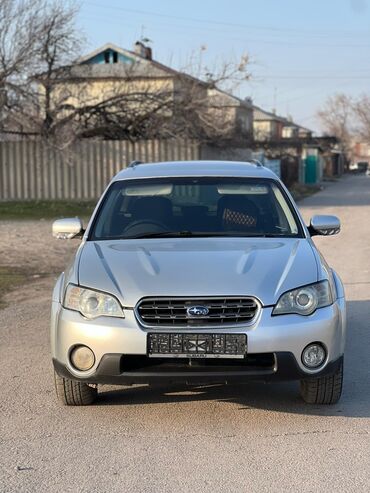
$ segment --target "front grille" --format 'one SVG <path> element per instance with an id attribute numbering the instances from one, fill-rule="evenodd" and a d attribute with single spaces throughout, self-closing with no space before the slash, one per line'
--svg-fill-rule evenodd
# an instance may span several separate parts
<path id="1" fill-rule="evenodd" d="M 145 326 L 154 327 L 188 327 L 238 325 L 243 324 L 250 323 L 258 313 L 258 305 L 255 299 L 248 297 L 230 297 L 224 298 L 218 297 L 216 298 L 149 298 L 141 300 L 137 306 L 136 312 L 140 322 Z M 194 316 L 190 315 L 188 311 L 190 307 L 202 308 L 206 308 L 209 313 Z"/>

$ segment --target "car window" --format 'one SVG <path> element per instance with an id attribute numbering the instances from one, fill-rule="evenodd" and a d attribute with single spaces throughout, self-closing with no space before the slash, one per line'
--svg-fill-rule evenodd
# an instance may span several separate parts
<path id="1" fill-rule="evenodd" d="M 274 180 L 249 178 L 222 178 L 199 177 L 195 178 L 172 178 L 132 180 L 124 180 L 113 183 L 105 195 L 90 232 L 89 239 L 100 240 L 118 238 L 123 239 L 162 236 L 257 236 L 302 236 L 302 232 L 295 212 L 279 185 Z"/>

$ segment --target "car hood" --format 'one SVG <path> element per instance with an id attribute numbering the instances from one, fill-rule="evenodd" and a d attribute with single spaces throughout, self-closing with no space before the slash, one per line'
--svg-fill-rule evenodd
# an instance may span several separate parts
<path id="1" fill-rule="evenodd" d="M 172 239 L 118 240 L 112 241 L 86 242 L 82 250 L 79 263 L 79 284 L 111 293 L 118 297 L 124 306 L 133 308 L 141 297 L 164 296 L 172 297 L 179 296 L 232 296 L 251 295 L 256 297 L 265 305 L 275 304 L 281 294 L 290 289 L 306 284 L 317 281 L 317 265 L 310 243 L 305 239 L 223 238 L 178 238 Z"/>

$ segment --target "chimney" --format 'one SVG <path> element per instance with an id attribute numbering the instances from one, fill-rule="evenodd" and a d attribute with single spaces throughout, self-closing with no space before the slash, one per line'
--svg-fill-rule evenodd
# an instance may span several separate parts
<path id="1" fill-rule="evenodd" d="M 141 41 L 137 41 L 134 46 L 134 52 L 138 55 L 148 60 L 152 60 L 152 49 L 148 46 L 147 46 Z"/>
<path id="2" fill-rule="evenodd" d="M 145 48 L 145 58 L 148 60 L 152 60 L 152 48 L 147 46 Z"/>

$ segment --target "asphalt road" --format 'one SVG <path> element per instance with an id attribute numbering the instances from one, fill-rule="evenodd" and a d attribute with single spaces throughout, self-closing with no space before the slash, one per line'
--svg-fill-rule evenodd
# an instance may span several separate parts
<path id="1" fill-rule="evenodd" d="M 19 289 L 8 298 L 10 305 L 0 313 L 0 492 L 11 492 L 276 492 L 280 491 L 321 492 L 366 492 L 370 491 L 370 230 L 370 178 L 356 175 L 328 185 L 326 189 L 300 204 L 306 218 L 319 211 L 336 214 L 342 218 L 343 232 L 335 238 L 318 238 L 317 243 L 329 262 L 340 274 L 345 284 L 348 301 L 348 336 L 346 353 L 344 394 L 339 404 L 331 407 L 309 406 L 301 402 L 296 383 L 265 385 L 252 384 L 244 387 L 218 386 L 191 390 L 182 388 L 160 389 L 138 387 L 121 390 L 107 387 L 98 404 L 88 408 L 61 407 L 55 399 L 48 343 L 48 325 L 51 279 L 42 279 Z"/>

